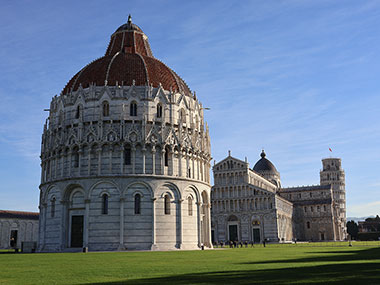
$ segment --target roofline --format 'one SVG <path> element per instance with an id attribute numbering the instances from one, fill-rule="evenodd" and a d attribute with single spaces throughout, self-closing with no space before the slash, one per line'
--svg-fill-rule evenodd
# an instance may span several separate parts
<path id="1" fill-rule="evenodd" d="M 220 161 L 214 165 L 213 166 L 213 167 L 217 166 L 226 160 L 226 159 L 231 158 L 236 160 L 242 163 L 247 165 L 248 167 L 249 165 L 249 163 L 241 160 L 237 158 L 230 155 Z"/>

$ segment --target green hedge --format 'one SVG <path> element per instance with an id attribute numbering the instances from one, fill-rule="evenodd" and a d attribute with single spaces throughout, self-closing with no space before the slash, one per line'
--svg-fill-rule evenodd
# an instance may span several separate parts
<path id="1" fill-rule="evenodd" d="M 375 240 L 379 240 L 380 234 L 380 232 L 370 232 L 366 233 L 358 233 L 358 240 L 364 241 Z"/>

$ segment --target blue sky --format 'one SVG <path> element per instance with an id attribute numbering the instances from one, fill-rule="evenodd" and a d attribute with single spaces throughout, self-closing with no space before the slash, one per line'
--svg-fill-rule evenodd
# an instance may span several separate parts
<path id="1" fill-rule="evenodd" d="M 111 34 L 126 21 L 129 13 L 149 38 L 154 55 L 176 71 L 188 84 L 205 106 L 212 109 L 205 114 L 210 128 L 213 158 L 218 161 L 224 158 L 230 149 L 233 156 L 242 159 L 247 156 L 251 166 L 257 161 L 262 147 L 280 172 L 283 186 L 318 184 L 322 158 L 332 156 L 341 158 L 346 174 L 347 216 L 364 216 L 380 214 L 380 78 L 380 1 L 374 1 L 157 1 L 0 1 L 0 178 L 0 209 L 37 211 L 40 179 L 40 142 L 43 125 L 52 96 L 59 94 L 69 79 L 85 65 L 104 54 Z"/>

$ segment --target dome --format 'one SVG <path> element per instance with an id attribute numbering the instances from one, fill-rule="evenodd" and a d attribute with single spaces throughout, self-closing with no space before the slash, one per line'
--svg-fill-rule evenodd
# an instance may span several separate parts
<path id="1" fill-rule="evenodd" d="M 129 17 L 128 22 L 120 26 L 111 37 L 110 43 L 104 56 L 92 62 L 80 70 L 67 84 L 61 94 L 67 94 L 70 92 L 78 90 L 79 87 L 87 88 L 91 85 L 102 86 L 130 85 L 159 87 L 160 85 L 166 90 L 178 91 L 188 96 L 192 96 L 191 91 L 183 79 L 178 76 L 175 72 L 160 61 L 153 57 L 147 37 L 138 26 L 132 23 L 131 17 Z"/>
<path id="2" fill-rule="evenodd" d="M 265 158 L 266 154 L 265 154 L 264 150 L 262 150 L 261 157 L 262 158 L 258 161 L 257 162 L 253 168 L 253 170 L 259 173 L 264 172 L 272 172 L 277 173 L 277 169 L 275 167 L 269 160 Z"/>
<path id="3" fill-rule="evenodd" d="M 52 98 L 47 119 L 44 125 L 41 146 L 40 218 L 45 222 L 41 223 L 38 251 L 53 252 L 80 250 L 84 247 L 91 251 L 199 249 L 200 245 L 212 248 L 210 202 L 210 175 L 211 145 L 208 127 L 204 120 L 202 103 L 192 94 L 184 81 L 172 70 L 153 56 L 146 36 L 138 26 L 133 24 L 130 17 L 128 22 L 122 25 L 112 34 L 105 55 L 82 68 L 69 82 L 61 94 Z M 182 199 L 186 199 L 185 208 L 181 208 Z"/>

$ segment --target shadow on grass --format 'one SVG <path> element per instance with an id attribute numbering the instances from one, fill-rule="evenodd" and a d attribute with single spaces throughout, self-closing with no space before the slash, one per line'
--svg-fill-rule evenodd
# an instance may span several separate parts
<path id="1" fill-rule="evenodd" d="M 371 248 L 366 250 L 338 251 L 316 252 L 307 252 L 310 254 L 322 254 L 325 256 L 316 256 L 304 258 L 290 259 L 274 260 L 260 261 L 241 263 L 242 264 L 260 264 L 283 263 L 300 263 L 323 262 L 341 262 L 348 261 L 371 260 L 380 260 L 380 248 Z M 380 278 L 379 283 L 380 285 Z M 380 262 L 379 265 L 380 268 Z"/>
<path id="2" fill-rule="evenodd" d="M 290 263 L 288 268 L 255 270 L 255 264 L 270 262 L 253 262 L 244 264 L 252 264 L 252 270 L 218 271 L 212 272 L 184 274 L 153 278 L 125 280 L 114 282 L 108 282 L 107 284 L 175 284 L 179 285 L 190 284 L 288 284 L 292 283 L 317 284 L 329 283 L 336 284 L 380 284 L 380 250 L 380 249 L 357 251 L 348 252 L 351 254 L 342 255 L 346 252 L 340 252 L 335 256 L 327 257 L 323 256 L 312 258 L 272 261 L 269 263 Z M 291 263 L 293 262 L 333 262 L 330 264 L 314 265 L 305 264 L 305 266 L 295 267 Z M 373 260 L 379 258 L 379 262 L 372 262 L 362 263 L 358 262 L 352 263 L 332 263 L 334 262 L 366 260 Z M 105 284 L 107 283 L 96 283 L 99 284 Z"/>

